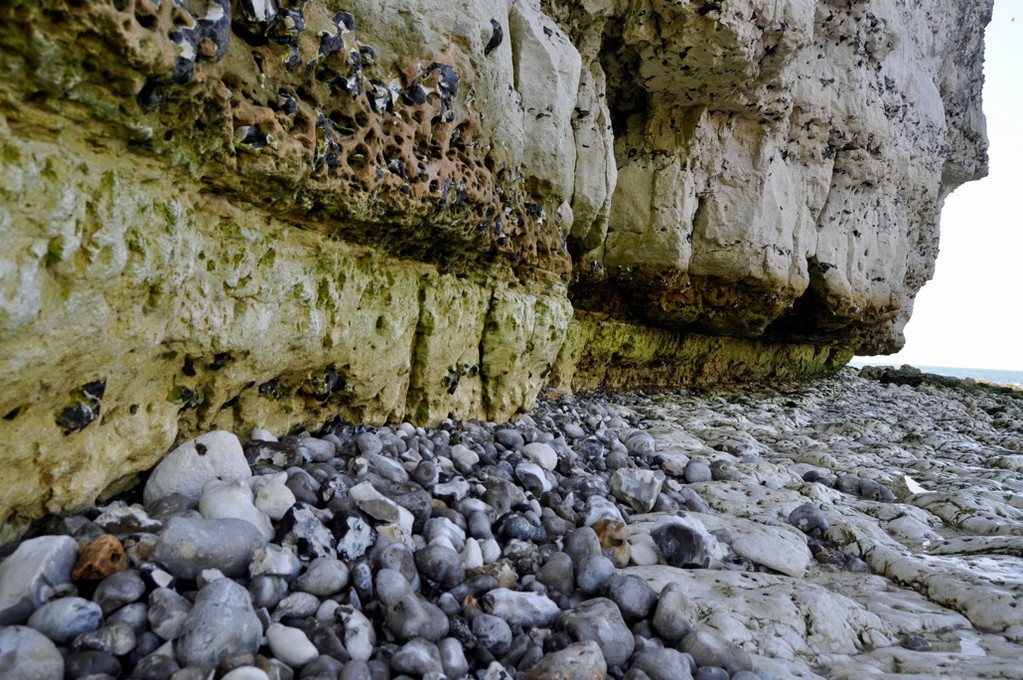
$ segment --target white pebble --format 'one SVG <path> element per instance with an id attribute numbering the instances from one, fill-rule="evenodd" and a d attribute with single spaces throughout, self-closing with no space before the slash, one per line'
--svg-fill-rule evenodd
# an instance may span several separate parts
<path id="1" fill-rule="evenodd" d="M 286 626 L 279 623 L 275 623 L 270 625 L 266 632 L 267 642 L 274 657 L 290 666 L 301 667 L 316 659 L 320 653 L 302 630 Z"/>

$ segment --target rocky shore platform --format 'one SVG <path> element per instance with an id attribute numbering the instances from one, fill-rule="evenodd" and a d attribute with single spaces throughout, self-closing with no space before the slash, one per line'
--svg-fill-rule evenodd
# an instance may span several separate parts
<path id="1" fill-rule="evenodd" d="M 622 394 L 544 395 L 531 413 L 502 424 L 449 420 L 430 430 L 407 424 L 382 428 L 336 423 L 315 434 L 209 432 L 172 450 L 133 493 L 78 515 L 48 518 L 6 551 L 0 566 L 0 676 L 18 678 L 292 680 L 397 678 L 739 680 L 798 678 L 1021 678 L 1023 670 L 1023 393 L 969 384 L 886 379 L 884 370 L 847 371 L 830 379 L 774 386 Z"/>

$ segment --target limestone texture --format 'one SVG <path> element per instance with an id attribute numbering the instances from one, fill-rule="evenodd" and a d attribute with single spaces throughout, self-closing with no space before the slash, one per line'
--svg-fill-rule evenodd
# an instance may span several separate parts
<path id="1" fill-rule="evenodd" d="M 47 512 L 73 511 L 129 487 L 175 445 L 212 429 L 314 430 L 328 421 L 437 423 L 447 417 L 501 420 L 529 407 L 544 385 L 571 389 L 827 375 L 853 354 L 896 350 L 915 295 L 933 271 L 941 203 L 956 186 L 986 173 L 986 141 L 980 103 L 983 28 L 990 16 L 991 0 L 667 2 L 663 0 L 491 0 L 457 4 L 438 0 L 262 2 L 243 0 L 11 0 L 0 7 L 0 432 L 0 544 Z"/>

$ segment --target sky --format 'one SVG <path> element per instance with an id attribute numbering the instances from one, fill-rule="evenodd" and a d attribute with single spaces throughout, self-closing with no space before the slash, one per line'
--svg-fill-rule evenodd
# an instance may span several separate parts
<path id="1" fill-rule="evenodd" d="M 1023 205 L 1023 171 L 1019 163 L 1023 156 L 1023 3 L 1019 0 L 995 0 L 993 20 L 986 30 L 983 105 L 987 121 L 990 167 L 987 178 L 961 186 L 945 202 L 940 224 L 940 253 L 937 259 L 935 276 L 917 296 L 913 314 L 905 329 L 906 345 L 897 355 L 856 359 L 873 363 L 998 369 L 1023 371 Z"/>

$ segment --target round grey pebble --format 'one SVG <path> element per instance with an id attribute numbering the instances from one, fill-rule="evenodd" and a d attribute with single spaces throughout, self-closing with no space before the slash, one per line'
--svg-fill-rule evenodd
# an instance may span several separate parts
<path id="1" fill-rule="evenodd" d="M 616 571 L 614 564 L 611 560 L 603 555 L 584 557 L 578 564 L 576 571 L 576 588 L 584 594 L 594 594 L 602 591 L 610 579 L 615 575 Z"/>
<path id="2" fill-rule="evenodd" d="M 43 634 L 27 626 L 15 625 L 0 627 L 0 657 L 3 661 L 3 672 L 12 678 L 34 678 L 59 680 L 64 677 L 65 669 L 64 659 L 54 643 Z"/>
<path id="3" fill-rule="evenodd" d="M 707 568 L 710 559 L 708 546 L 703 536 L 688 526 L 679 522 L 666 522 L 655 527 L 650 534 L 665 560 L 669 566 L 684 568 Z"/>
<path id="4" fill-rule="evenodd" d="M 556 623 L 558 629 L 566 632 L 576 641 L 593 641 L 597 643 L 609 668 L 622 667 L 632 654 L 635 648 L 635 640 L 616 605 L 611 600 L 604 598 L 596 598 L 580 603 L 571 609 L 560 614 Z"/>
<path id="5" fill-rule="evenodd" d="M 634 575 L 621 575 L 615 574 L 609 580 L 607 586 L 607 596 L 617 604 L 626 621 L 635 621 L 646 620 L 658 602 L 658 595 L 646 580 Z"/>
<path id="6" fill-rule="evenodd" d="M 204 666 L 215 667 L 223 656 L 240 651 L 257 652 L 263 631 L 263 626 L 253 610 L 249 594 L 243 587 L 223 577 L 208 584 L 200 590 L 196 597 L 194 605 L 184 621 L 180 634 L 174 641 L 174 650 L 177 661 L 184 666 Z"/>
<path id="7" fill-rule="evenodd" d="M 692 676 L 694 680 L 729 680 L 730 678 L 728 671 L 721 667 L 715 666 L 701 666 Z"/>
<path id="8" fill-rule="evenodd" d="M 64 658 L 65 668 L 65 676 L 73 678 L 81 678 L 92 675 L 105 674 L 115 677 L 120 677 L 122 670 L 122 666 L 120 662 L 114 655 L 104 652 L 92 650 L 85 650 L 68 653 Z"/>
<path id="9" fill-rule="evenodd" d="M 602 551 L 599 538 L 594 530 L 591 527 L 587 526 L 575 530 L 565 535 L 563 542 L 564 546 L 563 551 L 568 554 L 575 565 L 579 564 L 583 558 L 591 556 L 601 555 Z"/>
<path id="10" fill-rule="evenodd" d="M 806 534 L 819 538 L 829 529 L 829 523 L 820 509 L 812 502 L 806 502 L 793 510 L 788 517 L 788 521 L 794 526 Z"/>
<path id="11" fill-rule="evenodd" d="M 444 588 L 449 589 L 463 582 L 466 577 L 465 565 L 460 555 L 451 548 L 435 544 L 426 546 L 415 553 L 415 563 L 420 573 L 428 579 Z"/>
<path id="12" fill-rule="evenodd" d="M 93 596 L 93 601 L 100 605 L 103 611 L 104 615 L 108 615 L 115 610 L 125 605 L 139 600 L 144 594 L 146 590 L 146 584 L 137 570 L 126 570 L 113 573 L 102 580 L 97 586 Z"/>
<path id="13" fill-rule="evenodd" d="M 537 580 L 544 584 L 550 589 L 570 596 L 575 590 L 575 578 L 572 560 L 567 553 L 559 551 L 551 554 L 536 574 Z"/>
<path id="14" fill-rule="evenodd" d="M 440 641 L 437 645 L 444 671 L 450 678 L 460 678 L 468 672 L 469 668 L 469 663 L 465 656 L 464 648 L 460 641 L 452 637 L 448 637 Z"/>
<path id="15" fill-rule="evenodd" d="M 671 582 L 663 588 L 659 596 L 652 622 L 654 628 L 665 642 L 669 644 L 675 644 L 684 638 L 693 628 L 693 622 L 689 612 L 696 610 L 685 593 L 684 587 L 679 582 Z"/>
<path id="16" fill-rule="evenodd" d="M 511 647 L 513 639 L 512 630 L 506 621 L 496 616 L 488 614 L 479 614 L 472 621 L 472 631 L 479 641 L 496 657 L 503 656 Z"/>
<path id="17" fill-rule="evenodd" d="M 687 483 L 695 483 L 710 482 L 712 479 L 712 471 L 709 465 L 701 461 L 694 460 L 690 460 L 685 467 L 683 473 L 683 477 Z"/>
<path id="18" fill-rule="evenodd" d="M 636 653 L 633 657 L 631 663 L 631 668 L 641 670 L 652 680 L 673 680 L 692 677 L 693 666 L 692 657 L 675 649 L 650 647 Z"/>
<path id="19" fill-rule="evenodd" d="M 45 603 L 28 618 L 28 626 L 42 633 L 57 644 L 64 644 L 84 632 L 95 630 L 103 624 L 103 614 L 100 605 L 80 597 L 64 597 Z"/>
<path id="20" fill-rule="evenodd" d="M 106 620 L 106 624 L 121 623 L 127 625 L 135 632 L 137 636 L 145 631 L 149 630 L 148 615 L 148 606 L 143 602 L 136 602 L 124 606 L 112 613 Z"/>
<path id="21" fill-rule="evenodd" d="M 727 461 L 721 460 L 717 460 L 712 462 L 710 466 L 713 481 L 737 481 L 739 478 L 739 473 L 735 465 Z"/>

